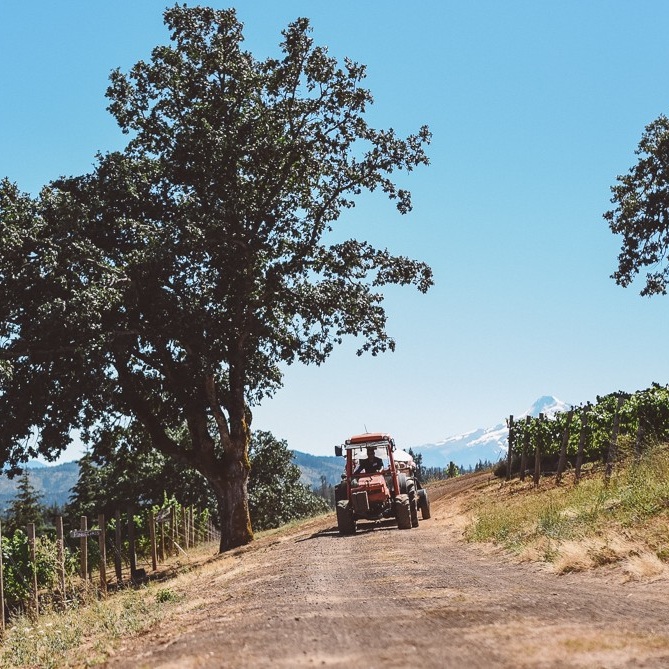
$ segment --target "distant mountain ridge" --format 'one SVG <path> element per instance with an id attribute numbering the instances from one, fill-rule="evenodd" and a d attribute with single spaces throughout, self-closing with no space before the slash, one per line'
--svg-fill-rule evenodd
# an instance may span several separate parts
<path id="1" fill-rule="evenodd" d="M 508 448 L 508 428 L 504 422 L 488 428 L 480 428 L 461 434 L 452 436 L 438 442 L 420 445 L 412 448 L 423 456 L 422 464 L 427 467 L 447 467 L 451 460 L 458 466 L 473 467 L 480 461 L 496 462 L 506 455 Z M 548 418 L 552 418 L 557 413 L 567 411 L 571 406 L 549 394 L 539 398 L 524 412 L 514 416 L 514 420 L 522 420 L 528 415 L 535 417 L 542 413 Z"/>
<path id="2" fill-rule="evenodd" d="M 294 458 L 294 462 L 301 470 L 301 482 L 313 488 L 319 489 L 321 486 L 321 476 L 325 476 L 327 484 L 334 485 L 341 480 L 341 475 L 344 470 L 344 459 L 334 456 L 318 456 L 298 451 L 292 451 Z"/>

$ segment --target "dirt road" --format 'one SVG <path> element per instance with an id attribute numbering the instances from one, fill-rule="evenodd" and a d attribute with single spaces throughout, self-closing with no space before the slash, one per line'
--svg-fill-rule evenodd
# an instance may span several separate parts
<path id="1" fill-rule="evenodd" d="M 263 539 L 248 548 L 217 559 L 214 566 L 193 577 L 176 615 L 145 636 L 128 642 L 108 663 L 109 668 L 146 667 L 156 668 L 225 667 L 237 668 L 292 667 L 438 668 L 551 667 L 669 667 L 669 585 L 665 580 L 651 583 L 624 583 L 614 574 L 575 574 L 557 577 L 536 565 L 514 564 L 502 555 L 462 541 L 454 495 L 473 481 L 443 487 L 441 499 L 432 501 L 432 517 L 416 529 L 400 531 L 392 524 L 362 524 L 356 536 L 339 537 L 333 517 L 309 523 L 289 533 Z"/>

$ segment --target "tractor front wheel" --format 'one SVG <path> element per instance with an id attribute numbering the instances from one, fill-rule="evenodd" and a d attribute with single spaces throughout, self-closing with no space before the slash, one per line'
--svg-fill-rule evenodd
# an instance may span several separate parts
<path id="1" fill-rule="evenodd" d="M 341 535 L 351 535 L 356 533 L 356 521 L 353 515 L 353 512 L 348 500 L 338 501 L 336 509 L 338 530 Z"/>
<path id="2" fill-rule="evenodd" d="M 400 494 L 394 499 L 395 513 L 398 529 L 411 529 L 412 526 L 411 517 L 410 503 L 408 495 L 404 494 Z"/>

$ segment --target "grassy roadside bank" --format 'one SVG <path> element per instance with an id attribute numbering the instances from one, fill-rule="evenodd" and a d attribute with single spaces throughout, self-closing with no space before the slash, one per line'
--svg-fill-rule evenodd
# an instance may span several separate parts
<path id="1" fill-rule="evenodd" d="M 557 573 L 586 570 L 605 565 L 618 565 L 629 579 L 659 576 L 669 571 L 669 445 L 663 445 L 647 452 L 637 463 L 632 459 L 619 464 L 607 486 L 601 469 L 593 468 L 577 486 L 573 484 L 570 476 L 559 486 L 546 477 L 536 490 L 531 481 L 491 482 L 466 503 L 466 509 L 471 515 L 471 521 L 464 534 L 469 542 L 493 542 L 511 551 L 523 560 L 545 562 Z"/>

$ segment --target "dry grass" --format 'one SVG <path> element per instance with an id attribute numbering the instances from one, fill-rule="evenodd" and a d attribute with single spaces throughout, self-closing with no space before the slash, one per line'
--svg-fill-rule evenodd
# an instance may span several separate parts
<path id="1" fill-rule="evenodd" d="M 654 553 L 647 552 L 636 555 L 630 555 L 624 562 L 622 566 L 623 571 L 629 580 L 646 580 L 654 578 L 665 577 L 667 574 L 667 565 Z"/>
<path id="2" fill-rule="evenodd" d="M 515 552 L 521 560 L 545 561 L 557 572 L 582 571 L 609 564 L 619 565 L 628 579 L 655 578 L 667 574 L 665 563 L 669 562 L 669 446 L 652 450 L 638 463 L 632 462 L 619 466 L 607 486 L 601 472 L 592 472 L 577 485 L 567 482 L 557 486 L 552 479 L 544 479 L 536 490 L 530 482 L 492 483 L 470 503 L 471 522 L 464 533 L 469 541 L 493 542 Z"/>

